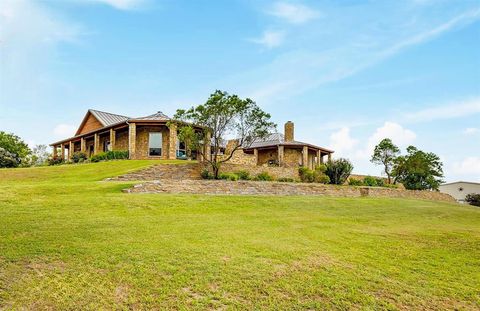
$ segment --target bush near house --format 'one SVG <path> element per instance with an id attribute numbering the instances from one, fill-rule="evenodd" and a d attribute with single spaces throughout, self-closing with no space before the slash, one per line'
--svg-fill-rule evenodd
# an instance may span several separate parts
<path id="1" fill-rule="evenodd" d="M 64 163 L 64 159 L 60 157 L 56 156 L 58 157 L 50 157 L 48 160 L 48 165 L 52 166 L 53 165 L 58 165 Z"/>
<path id="2" fill-rule="evenodd" d="M 236 181 L 240 178 L 239 177 L 237 174 L 233 173 L 220 173 L 218 177 L 219 179 L 224 180 Z"/>
<path id="3" fill-rule="evenodd" d="M 272 181 L 275 179 L 267 172 L 263 172 L 259 174 L 254 178 L 254 180 L 259 181 Z"/>
<path id="4" fill-rule="evenodd" d="M 325 165 L 319 165 L 313 170 L 310 169 L 306 167 L 300 167 L 299 169 L 299 173 L 300 179 L 302 182 L 311 183 L 316 182 L 314 183 L 319 183 L 326 184 L 330 182 L 330 179 L 325 173 L 327 169 Z"/>
<path id="5" fill-rule="evenodd" d="M 239 171 L 235 172 L 235 173 L 238 177 L 238 179 L 243 180 L 249 180 L 251 179 L 250 174 L 248 171 L 243 170 Z"/>
<path id="6" fill-rule="evenodd" d="M 480 206 L 480 194 L 472 193 L 467 195 L 466 196 L 465 201 L 469 203 L 471 205 L 476 206 Z"/>
<path id="7" fill-rule="evenodd" d="M 106 152 L 103 152 L 92 156 L 90 159 L 91 162 L 97 162 L 107 160 L 127 159 L 128 159 L 129 153 L 128 155 L 128 151 L 110 151 Z"/>
<path id="8" fill-rule="evenodd" d="M 331 184 L 343 185 L 346 181 L 350 175 L 353 169 L 352 163 L 348 159 L 340 158 L 335 160 L 329 161 L 326 165 L 326 169 L 325 173 L 330 179 Z"/>
<path id="9" fill-rule="evenodd" d="M 75 163 L 83 162 L 88 158 L 86 153 L 82 152 L 74 152 L 72 156 L 72 161 Z"/>

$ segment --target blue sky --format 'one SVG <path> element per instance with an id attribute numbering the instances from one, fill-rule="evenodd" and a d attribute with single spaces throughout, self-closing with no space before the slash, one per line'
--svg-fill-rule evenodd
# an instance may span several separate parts
<path id="1" fill-rule="evenodd" d="M 379 174 L 381 169 L 368 162 L 372 148 L 381 138 L 390 137 L 403 149 L 410 144 L 440 155 L 445 165 L 446 181 L 463 180 L 480 181 L 480 1 L 454 0 L 356 1 L 264 1 L 242 0 L 221 1 L 141 0 L 0 0 L 0 130 L 15 132 L 31 144 L 48 143 L 72 135 L 88 108 L 133 116 L 147 115 L 160 110 L 171 115 L 178 109 L 201 103 L 217 88 L 251 98 L 272 115 L 280 130 L 288 119 L 295 122 L 297 139 L 333 148 L 338 156 L 349 157 L 354 163 L 356 173 Z"/>

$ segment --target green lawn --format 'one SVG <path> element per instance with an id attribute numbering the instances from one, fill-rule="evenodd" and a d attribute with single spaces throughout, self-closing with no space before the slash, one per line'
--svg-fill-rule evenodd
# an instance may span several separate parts
<path id="1" fill-rule="evenodd" d="M 153 164 L 148 161 L 120 161 L 90 164 L 8 170 L 0 170 L 0 309 L 166 309 L 445 309 L 480 309 L 480 209 L 456 204 L 396 199 L 297 197 L 254 197 L 146 194 L 125 194 L 120 191 L 129 184 L 100 180 Z"/>

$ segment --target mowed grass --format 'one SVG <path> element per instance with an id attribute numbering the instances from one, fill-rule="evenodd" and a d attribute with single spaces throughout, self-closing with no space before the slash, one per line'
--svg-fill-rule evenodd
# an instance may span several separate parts
<path id="1" fill-rule="evenodd" d="M 90 164 L 8 170 L 0 170 L 0 309 L 334 309 L 480 309 L 480 209 L 456 204 L 398 199 L 219 196 L 151 194 L 125 194 L 120 191 L 130 184 L 101 180 L 156 163 L 147 161 L 118 161 Z"/>

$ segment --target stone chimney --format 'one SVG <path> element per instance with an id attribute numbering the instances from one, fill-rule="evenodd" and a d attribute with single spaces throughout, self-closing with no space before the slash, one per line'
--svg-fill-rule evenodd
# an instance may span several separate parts
<path id="1" fill-rule="evenodd" d="M 286 142 L 290 142 L 294 140 L 294 123 L 291 121 L 287 121 L 289 122 L 285 123 L 284 130 L 284 134 L 285 140 Z"/>

